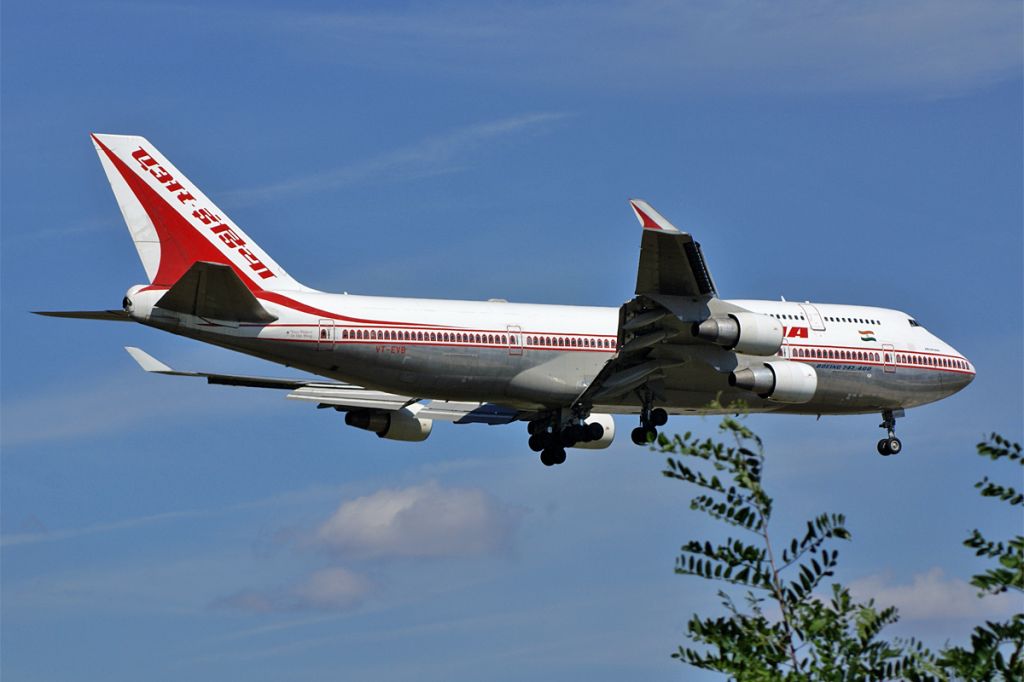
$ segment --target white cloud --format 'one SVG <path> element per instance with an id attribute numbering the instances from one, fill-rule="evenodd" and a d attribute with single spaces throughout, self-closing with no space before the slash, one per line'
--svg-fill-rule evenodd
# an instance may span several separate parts
<path id="1" fill-rule="evenodd" d="M 314 531 L 304 546 L 326 551 L 336 559 L 343 558 L 347 561 L 376 561 L 414 557 L 460 557 L 484 555 L 507 551 L 521 514 L 507 507 L 482 490 L 471 488 L 445 488 L 434 481 L 420 485 L 397 489 L 383 489 L 368 495 L 342 502 L 335 512 Z M 343 566 L 336 565 L 317 571 L 296 584 L 268 589 L 245 589 L 214 600 L 210 606 L 256 613 L 308 610 L 344 611 L 357 607 L 373 590 L 373 584 L 362 574 Z"/>
<path id="2" fill-rule="evenodd" d="M 212 607 L 258 613 L 305 610 L 345 611 L 357 607 L 373 586 L 364 576 L 342 567 L 330 567 L 315 572 L 299 583 L 287 588 L 267 590 L 244 590 L 216 600 L 212 603 Z"/>
<path id="3" fill-rule="evenodd" d="M 316 532 L 314 542 L 336 553 L 362 558 L 385 557 L 428 557 L 476 555 L 498 552 L 507 548 L 518 521 L 519 514 L 504 506 L 482 490 L 463 488 L 444 488 L 433 482 L 399 489 L 384 489 L 370 495 L 343 502 L 337 510 Z"/>
<path id="4" fill-rule="evenodd" d="M 334 567 L 318 571 L 309 576 L 304 582 L 295 588 L 294 593 L 299 602 L 308 607 L 319 608 L 344 609 L 353 606 L 368 591 L 369 583 L 365 578 L 344 568 Z"/>
<path id="5" fill-rule="evenodd" d="M 850 582 L 851 593 L 861 602 L 874 597 L 877 606 L 895 605 L 898 609 L 903 620 L 971 619 L 994 618 L 1005 616 L 1024 610 L 1024 602 L 1019 595 L 1003 594 L 978 597 L 979 590 L 963 580 L 955 578 L 947 578 L 941 568 L 935 567 L 925 572 L 914 575 L 909 584 L 893 584 L 889 575 L 873 575 Z"/>
<path id="6" fill-rule="evenodd" d="M 328 190 L 360 182 L 428 177 L 452 172 L 461 168 L 467 163 L 467 158 L 485 144 L 495 143 L 504 138 L 542 130 L 543 126 L 565 118 L 567 114 L 543 112 L 510 117 L 472 125 L 422 139 L 408 146 L 396 149 L 325 172 L 307 175 L 261 187 L 224 193 L 224 203 L 237 205 L 254 203 L 299 194 Z"/>

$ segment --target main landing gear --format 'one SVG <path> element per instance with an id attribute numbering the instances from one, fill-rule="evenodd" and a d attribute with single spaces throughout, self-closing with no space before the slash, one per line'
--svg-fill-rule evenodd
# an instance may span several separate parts
<path id="1" fill-rule="evenodd" d="M 631 438 L 634 444 L 639 445 L 646 445 L 652 442 L 657 438 L 658 432 L 656 427 L 665 425 L 668 420 L 668 414 L 664 409 L 660 408 L 651 409 L 650 404 L 645 404 L 641 412 L 640 419 L 640 426 L 632 430 L 631 434 Z"/>
<path id="2" fill-rule="evenodd" d="M 877 448 L 879 453 L 883 456 L 895 455 L 900 453 L 902 449 L 902 442 L 895 436 L 896 413 L 892 410 L 885 410 L 882 412 L 883 420 L 879 427 L 887 430 L 887 437 L 878 441 Z"/>
<path id="3" fill-rule="evenodd" d="M 528 443 L 530 449 L 536 452 L 540 452 L 540 460 L 546 467 L 564 463 L 566 459 L 566 449 L 582 442 L 588 442 L 600 440 L 604 435 L 604 427 L 598 423 L 587 424 L 581 421 L 563 425 L 554 420 L 547 420 L 542 419 L 529 422 L 528 429 L 530 436 Z"/>

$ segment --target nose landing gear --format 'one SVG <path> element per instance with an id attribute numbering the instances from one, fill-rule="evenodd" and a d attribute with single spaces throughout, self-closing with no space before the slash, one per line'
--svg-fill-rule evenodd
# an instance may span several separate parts
<path id="1" fill-rule="evenodd" d="M 883 456 L 887 456 L 899 454 L 902 449 L 902 444 L 899 438 L 895 436 L 896 413 L 892 410 L 884 410 L 882 413 L 883 421 L 879 427 L 887 430 L 887 437 L 878 441 L 877 448 L 878 452 Z M 899 416 L 903 416 L 903 411 L 899 410 Z"/>

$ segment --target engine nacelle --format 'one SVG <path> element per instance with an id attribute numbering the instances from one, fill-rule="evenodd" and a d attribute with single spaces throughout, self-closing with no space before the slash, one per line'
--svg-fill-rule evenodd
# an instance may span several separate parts
<path id="1" fill-rule="evenodd" d="M 353 427 L 374 432 L 380 437 L 395 440 L 416 442 L 425 440 L 430 434 L 432 430 L 432 419 L 420 418 L 416 415 L 422 408 L 422 404 L 415 404 L 393 411 L 365 410 L 355 410 L 346 413 L 345 420 L 346 424 Z"/>
<path id="2" fill-rule="evenodd" d="M 572 448 L 589 449 L 603 449 L 608 447 L 612 444 L 615 434 L 615 423 L 612 415 L 608 414 L 592 413 L 584 422 L 593 435 L 597 430 L 596 426 L 601 426 L 601 434 L 599 438 L 585 442 L 577 442 Z"/>
<path id="3" fill-rule="evenodd" d="M 692 332 L 694 336 L 741 353 L 762 356 L 775 355 L 781 347 L 783 338 L 783 328 L 778 321 L 770 316 L 747 312 L 736 312 L 720 317 L 712 317 L 693 325 Z"/>
<path id="4" fill-rule="evenodd" d="M 729 375 L 729 385 L 751 391 L 763 398 L 782 403 L 801 404 L 810 401 L 816 392 L 817 376 L 813 367 L 804 363 L 782 360 L 766 362 L 759 366 L 754 366 L 734 371 Z"/>

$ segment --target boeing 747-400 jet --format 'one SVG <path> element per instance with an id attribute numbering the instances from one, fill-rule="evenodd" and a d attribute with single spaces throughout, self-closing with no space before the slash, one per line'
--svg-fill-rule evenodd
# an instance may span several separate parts
<path id="1" fill-rule="evenodd" d="M 739 402 L 749 411 L 813 415 L 880 413 L 886 434 L 878 443 L 878 453 L 891 456 L 902 449 L 894 424 L 906 408 L 933 402 L 956 393 L 972 381 L 976 370 L 966 358 L 903 312 L 883 308 L 803 302 L 720 299 L 699 244 L 641 200 L 629 201 L 642 229 L 635 297 L 618 308 L 377 297 L 320 292 L 297 282 L 143 137 L 96 134 L 91 137 L 144 267 L 148 282 L 128 288 L 121 310 L 44 312 L 51 316 L 136 322 L 309 372 L 327 379 L 281 379 L 176 371 L 137 348 L 126 349 L 147 372 L 207 378 L 209 383 L 287 390 L 289 397 L 345 413 L 345 423 L 390 439 L 421 442 L 430 435 L 434 421 L 497 424 L 527 422 L 530 446 L 546 466 L 565 462 L 567 448 L 605 448 L 616 436 L 612 414 L 639 415 L 639 424 L 630 434 L 637 445 L 651 442 L 670 415 L 734 411 Z"/>

